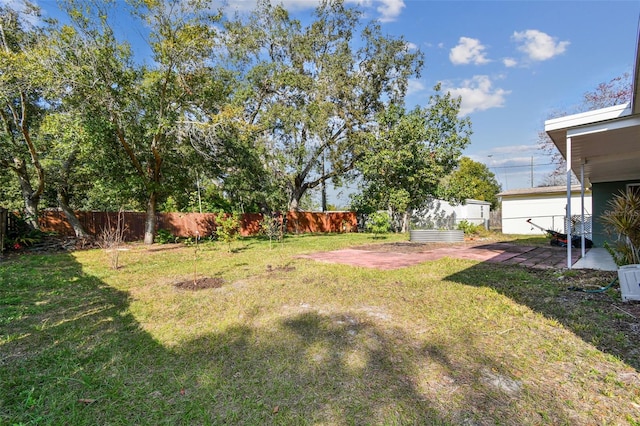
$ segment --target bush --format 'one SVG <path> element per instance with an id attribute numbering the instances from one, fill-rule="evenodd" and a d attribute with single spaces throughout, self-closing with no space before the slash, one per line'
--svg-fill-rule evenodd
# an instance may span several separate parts
<path id="1" fill-rule="evenodd" d="M 160 244 L 164 244 L 173 243 L 177 241 L 176 237 L 172 235 L 170 231 L 163 229 L 159 229 L 156 236 L 156 242 Z"/>
<path id="2" fill-rule="evenodd" d="M 384 212 L 373 212 L 369 217 L 367 221 L 366 227 L 368 231 L 374 234 L 374 238 L 376 238 L 378 234 L 382 234 L 389 233 L 391 229 L 391 219 L 388 213 Z"/>
<path id="3" fill-rule="evenodd" d="M 480 225 L 477 225 L 469 222 L 465 220 L 462 220 L 462 221 L 458 223 L 457 229 L 463 231 L 465 235 L 476 234 L 478 233 L 481 227 Z"/>
<path id="4" fill-rule="evenodd" d="M 16 215 L 14 218 L 14 228 L 5 235 L 4 246 L 9 249 L 17 251 L 34 245 L 42 241 L 45 235 L 45 233 L 37 229 L 31 229 L 24 217 L 20 215 Z"/>
<path id="5" fill-rule="evenodd" d="M 608 203 L 609 209 L 601 216 L 601 220 L 605 225 L 610 233 L 617 237 L 617 240 L 613 247 L 607 246 L 608 250 L 612 253 L 614 259 L 618 265 L 635 264 L 640 263 L 640 193 L 629 187 L 625 192 L 621 192 L 613 197 Z"/>

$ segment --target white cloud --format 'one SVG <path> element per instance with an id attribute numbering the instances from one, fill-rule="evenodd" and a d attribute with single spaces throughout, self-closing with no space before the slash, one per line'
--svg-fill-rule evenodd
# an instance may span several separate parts
<path id="1" fill-rule="evenodd" d="M 254 10 L 257 4 L 257 0 L 235 0 L 228 2 L 223 2 L 222 0 L 218 0 L 213 3 L 218 6 L 223 6 L 234 11 L 245 12 Z M 273 1 L 272 4 L 275 5 L 281 4 L 288 10 L 298 10 L 311 9 L 317 7 L 321 0 L 281 0 L 279 1 Z"/>
<path id="2" fill-rule="evenodd" d="M 520 44 L 518 48 L 521 51 L 526 53 L 531 60 L 536 61 L 542 61 L 550 59 L 565 52 L 567 47 L 571 43 L 568 41 L 556 41 L 556 39 L 543 32 L 536 30 L 528 30 L 520 32 L 514 32 L 512 37 L 516 42 Z"/>
<path id="3" fill-rule="evenodd" d="M 493 108 L 504 106 L 506 96 L 512 92 L 502 89 L 493 87 L 489 76 L 483 75 L 478 75 L 463 82 L 461 87 L 450 87 L 447 83 L 443 84 L 444 90 L 450 92 L 452 96 L 456 97 L 460 96 L 462 98 L 460 115 L 466 115 L 477 111 L 481 111 Z"/>
<path id="4" fill-rule="evenodd" d="M 395 20 L 400 14 L 405 6 L 404 0 L 378 0 L 377 2 L 381 4 L 375 9 L 381 14 L 380 18 L 379 18 L 381 22 L 390 22 Z"/>
<path id="5" fill-rule="evenodd" d="M 409 42 L 407 42 L 406 45 L 407 49 L 412 50 L 414 50 L 418 48 L 418 47 L 415 43 Z"/>
<path id="6" fill-rule="evenodd" d="M 452 63 L 456 65 L 473 63 L 477 65 L 488 63 L 489 61 L 485 56 L 484 50 L 487 48 L 481 44 L 479 40 L 467 37 L 461 37 L 457 46 L 451 49 L 449 58 Z"/>
<path id="7" fill-rule="evenodd" d="M 505 58 L 503 59 L 503 63 L 506 67 L 511 68 L 509 67 L 514 67 L 516 66 L 518 62 L 515 59 L 511 58 Z"/>
<path id="8" fill-rule="evenodd" d="M 414 94 L 419 93 L 425 90 L 426 86 L 421 82 L 419 80 L 413 79 L 409 79 L 408 82 L 407 95 L 411 95 Z"/>
<path id="9" fill-rule="evenodd" d="M 382 22 L 390 22 L 395 20 L 400 14 L 405 6 L 404 0 L 346 0 L 346 3 L 357 4 L 364 8 L 368 8 L 377 5 L 376 10 L 380 15 L 379 20 Z M 320 4 L 320 0 L 274 0 L 271 4 L 282 4 L 288 11 L 296 11 L 316 8 Z M 235 11 L 244 12 L 254 10 L 256 6 L 257 0 L 234 0 L 225 4 L 220 0 L 215 1 L 220 5 L 225 5 L 230 9 Z M 0 0 L 1 1 L 9 1 L 7 0 Z"/>

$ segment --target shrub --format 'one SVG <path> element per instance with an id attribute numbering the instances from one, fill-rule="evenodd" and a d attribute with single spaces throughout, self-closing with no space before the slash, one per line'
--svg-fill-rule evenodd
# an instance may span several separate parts
<path id="1" fill-rule="evenodd" d="M 119 252 L 120 246 L 124 244 L 124 236 L 127 228 L 124 222 L 124 217 L 122 209 L 119 210 L 115 224 L 112 224 L 110 216 L 107 216 L 107 222 L 101 232 L 98 244 L 107 254 L 108 252 L 112 269 L 119 269 Z"/>
<path id="2" fill-rule="evenodd" d="M 384 234 L 390 232 L 391 226 L 391 219 L 388 213 L 384 212 L 373 212 L 369 217 L 367 221 L 366 227 L 368 231 L 374 234 L 374 238 L 377 238 L 378 234 Z"/>
<path id="3" fill-rule="evenodd" d="M 481 226 L 469 222 L 465 220 L 462 220 L 462 221 L 458 223 L 457 228 L 458 230 L 462 230 L 466 235 L 475 234 L 477 234 Z"/>
<path id="4" fill-rule="evenodd" d="M 176 242 L 177 238 L 171 234 L 171 232 L 167 230 L 163 229 L 159 229 L 156 236 L 156 242 L 160 244 L 166 244 Z"/>
<path id="5" fill-rule="evenodd" d="M 610 233 L 618 239 L 613 246 L 607 246 L 618 265 L 635 264 L 640 263 L 640 193 L 632 188 L 627 188 L 627 190 L 621 192 L 613 197 L 608 203 L 609 209 L 601 216 L 601 220 L 605 225 Z"/>

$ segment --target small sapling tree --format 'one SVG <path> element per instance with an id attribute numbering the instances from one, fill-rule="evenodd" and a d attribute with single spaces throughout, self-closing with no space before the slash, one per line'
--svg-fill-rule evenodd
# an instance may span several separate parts
<path id="1" fill-rule="evenodd" d="M 237 213 L 227 214 L 229 213 L 219 212 L 216 217 L 216 235 L 219 240 L 227 244 L 228 252 L 231 252 L 231 244 L 238 239 L 241 223 L 239 214 Z"/>
<path id="2" fill-rule="evenodd" d="M 389 232 L 391 228 L 391 220 L 389 214 L 385 212 L 373 212 L 369 217 L 367 223 L 367 227 L 368 231 L 374 234 L 374 238 L 378 238 L 378 234 L 384 234 Z"/>

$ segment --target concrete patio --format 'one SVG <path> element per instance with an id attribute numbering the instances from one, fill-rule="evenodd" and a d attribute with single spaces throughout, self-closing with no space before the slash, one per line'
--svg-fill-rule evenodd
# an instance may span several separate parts
<path id="1" fill-rule="evenodd" d="M 387 270 L 397 269 L 416 265 L 424 262 L 437 260 L 445 257 L 474 260 L 491 263 L 517 265 L 541 269 L 562 269 L 567 267 L 566 248 L 548 246 L 525 246 L 507 243 L 492 243 L 476 245 L 456 245 L 450 244 L 439 246 L 425 246 L 425 250 L 377 250 L 369 247 L 365 249 L 354 248 L 337 250 L 328 252 L 320 252 L 297 256 L 327 263 L 333 263 Z M 593 248 L 587 251 L 585 258 L 580 259 L 580 250 L 572 250 L 573 269 L 593 269 L 613 271 L 618 270 L 610 255 L 604 248 Z"/>

